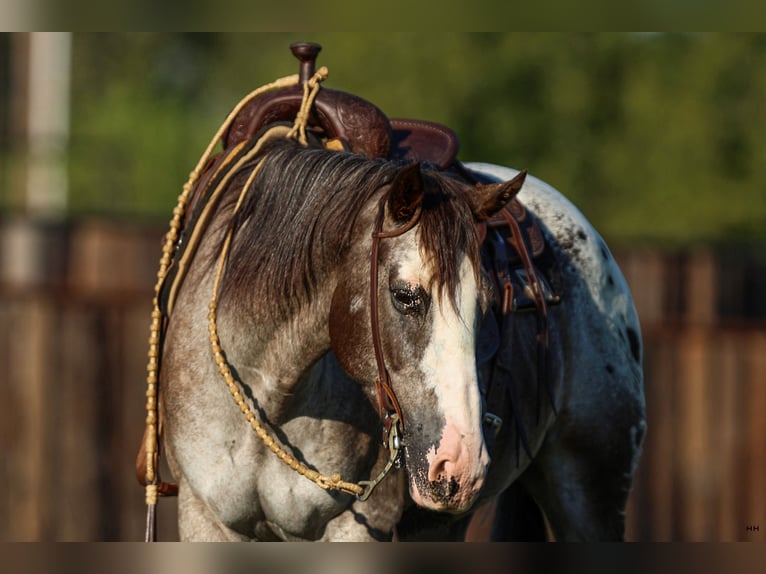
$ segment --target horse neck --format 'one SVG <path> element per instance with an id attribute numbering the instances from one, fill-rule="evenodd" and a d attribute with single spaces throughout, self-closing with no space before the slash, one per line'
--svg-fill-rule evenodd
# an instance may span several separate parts
<path id="1" fill-rule="evenodd" d="M 370 199 L 358 216 L 350 245 L 343 254 L 326 244 L 315 246 L 312 255 L 315 291 L 309 300 L 287 314 L 272 302 L 257 300 L 257 296 L 240 288 L 231 293 L 234 300 L 224 304 L 219 312 L 221 327 L 220 336 L 229 360 L 244 379 L 261 380 L 271 395 L 285 397 L 291 394 L 308 369 L 322 356 L 332 349 L 328 325 L 333 295 L 339 283 L 352 281 L 361 286 L 369 274 L 367 264 L 360 266 L 359 262 L 368 262 L 371 243 L 371 231 L 378 201 L 378 196 Z"/>
<path id="2" fill-rule="evenodd" d="M 221 340 L 229 346 L 225 350 L 230 361 L 238 370 L 243 379 L 253 378 L 260 379 L 259 383 L 276 392 L 276 396 L 288 396 L 306 371 L 325 353 L 330 349 L 330 339 L 327 324 L 334 281 L 328 276 L 322 283 L 322 288 L 310 302 L 288 317 L 276 317 L 268 313 L 242 309 L 235 305 L 224 309 L 220 320 Z"/>

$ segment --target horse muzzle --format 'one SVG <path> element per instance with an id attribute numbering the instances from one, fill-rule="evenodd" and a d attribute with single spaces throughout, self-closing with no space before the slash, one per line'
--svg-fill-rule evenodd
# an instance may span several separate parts
<path id="1" fill-rule="evenodd" d="M 473 445 L 448 427 L 438 447 L 433 447 L 426 453 L 425 457 L 407 456 L 407 465 L 410 472 L 410 494 L 417 505 L 431 510 L 458 513 L 468 510 L 475 501 L 484 483 L 490 459 L 482 439 L 475 441 L 479 444 Z M 405 447 L 405 453 L 410 454 Z"/>

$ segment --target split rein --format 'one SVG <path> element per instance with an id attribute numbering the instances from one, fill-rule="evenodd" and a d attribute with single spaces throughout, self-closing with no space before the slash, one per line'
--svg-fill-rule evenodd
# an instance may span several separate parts
<path id="1" fill-rule="evenodd" d="M 220 255 L 208 315 L 209 338 L 214 359 L 233 399 L 251 427 L 269 450 L 293 470 L 326 490 L 334 490 L 353 495 L 364 502 L 400 459 L 402 414 L 383 357 L 378 315 L 378 252 L 381 239 L 403 235 L 419 222 L 419 209 L 409 222 L 400 228 L 383 232 L 387 194 L 380 201 L 372 237 L 371 260 L 371 328 L 378 374 L 376 381 L 380 415 L 384 425 L 383 442 L 390 452 L 388 460 L 381 471 L 371 480 L 354 483 L 342 480 L 338 473 L 326 476 L 308 467 L 283 448 L 258 419 L 244 398 L 225 358 L 218 333 L 217 316 L 217 295 L 233 237 L 233 227 L 229 228 Z M 160 301 L 182 230 L 184 217 L 195 187 L 212 153 L 241 109 L 255 97 L 268 91 L 295 85 L 300 81 L 296 74 L 275 81 L 250 93 L 233 109 L 209 144 L 180 194 L 165 239 L 157 277 L 150 330 L 147 370 L 145 431 L 137 463 L 137 475 L 145 486 L 147 511 L 145 541 L 156 541 L 156 507 L 159 496 L 173 496 L 177 494 L 177 485 L 160 481 L 159 471 L 161 422 L 158 406 L 160 361 L 163 338 L 176 292 L 188 261 L 175 262 L 180 269 L 170 285 L 170 298 L 165 316 L 162 311 Z M 309 113 L 321 83 L 327 76 L 327 69 L 322 67 L 305 83 L 303 101 L 292 128 L 277 126 L 266 131 L 251 150 L 230 169 L 233 174 L 259 151 L 265 141 L 274 137 L 292 138 L 307 146 L 306 127 Z M 243 187 L 232 215 L 235 216 L 263 163 L 263 158 L 255 167 Z M 190 243 L 200 240 L 198 230 L 191 229 Z"/>

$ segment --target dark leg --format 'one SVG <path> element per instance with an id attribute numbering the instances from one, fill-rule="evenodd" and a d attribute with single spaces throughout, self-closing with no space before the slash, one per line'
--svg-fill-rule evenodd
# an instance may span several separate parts
<path id="1" fill-rule="evenodd" d="M 556 541 L 620 541 L 624 539 L 625 525 L 625 509 L 632 482 L 632 476 L 643 436 L 643 425 L 634 426 L 634 431 L 620 429 L 617 425 L 611 427 L 610 440 L 599 440 L 596 434 L 583 441 L 578 441 L 574 436 L 552 441 L 545 445 L 522 478 L 524 484 L 543 510 L 548 519 Z"/>
<path id="2" fill-rule="evenodd" d="M 471 518 L 471 514 L 457 516 L 429 511 L 412 505 L 405 513 L 396 528 L 398 539 L 402 541 L 463 541 Z"/>
<path id="3" fill-rule="evenodd" d="M 520 482 L 516 481 L 498 497 L 491 535 L 492 541 L 507 542 L 543 542 L 547 540 L 547 533 L 544 519 L 541 511 L 533 499 Z"/>

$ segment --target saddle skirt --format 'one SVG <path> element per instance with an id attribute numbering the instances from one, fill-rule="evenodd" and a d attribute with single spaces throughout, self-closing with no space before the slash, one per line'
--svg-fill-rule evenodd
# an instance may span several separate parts
<path id="1" fill-rule="evenodd" d="M 514 359 L 512 345 L 515 314 L 537 312 L 537 340 L 528 342 L 537 346 L 538 392 L 545 385 L 555 413 L 556 409 L 548 368 L 548 337 L 547 308 L 559 303 L 561 288 L 557 280 L 556 261 L 543 233 L 539 219 L 515 197 L 501 212 L 478 226 L 482 265 L 488 275 L 493 289 L 493 302 L 480 327 L 476 342 L 476 356 L 480 390 L 483 402 L 485 440 L 491 453 L 497 436 L 504 423 L 502 416 L 509 412 L 516 430 L 517 465 L 520 461 L 520 448 L 523 447 L 529 458 L 534 457 L 529 444 L 527 430 L 520 413 L 517 385 L 530 383 L 516 380 L 512 375 Z M 539 420 L 540 402 L 538 398 L 537 412 Z"/>

